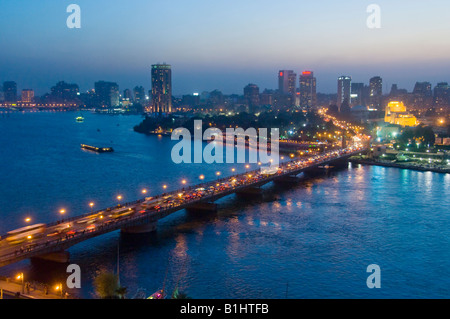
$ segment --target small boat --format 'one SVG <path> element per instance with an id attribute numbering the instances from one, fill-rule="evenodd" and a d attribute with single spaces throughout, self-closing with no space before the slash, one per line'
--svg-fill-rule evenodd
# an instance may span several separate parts
<path id="1" fill-rule="evenodd" d="M 81 123 L 84 122 L 84 118 L 82 116 L 78 116 L 76 119 L 76 123 L 77 122 Z"/>
<path id="2" fill-rule="evenodd" d="M 115 150 L 111 147 L 98 147 L 82 144 L 81 143 L 81 148 L 84 149 L 100 153 L 111 152 L 112 152 Z"/>
<path id="3" fill-rule="evenodd" d="M 166 292 L 165 294 L 164 290 L 160 290 L 156 292 L 147 298 L 148 299 L 165 299 L 166 297 Z"/>

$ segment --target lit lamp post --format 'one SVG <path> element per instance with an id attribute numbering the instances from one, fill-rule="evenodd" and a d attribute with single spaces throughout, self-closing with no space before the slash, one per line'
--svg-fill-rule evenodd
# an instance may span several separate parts
<path id="1" fill-rule="evenodd" d="M 63 218 L 63 216 L 66 212 L 66 210 L 64 209 L 60 209 L 60 211 L 59 212 L 62 217 L 61 216 L 61 220 L 65 220 Z"/>
<path id="2" fill-rule="evenodd" d="M 61 296 L 63 295 L 62 288 L 62 283 L 59 283 L 55 288 L 55 290 L 61 294 Z"/>
<path id="3" fill-rule="evenodd" d="M 142 189 L 141 193 L 145 195 L 146 193 L 147 195 L 147 189 Z"/>
<path id="4" fill-rule="evenodd" d="M 32 220 L 30 219 L 32 218 L 28 217 L 26 219 L 25 217 L 25 222 L 28 223 Z"/>
<path id="5" fill-rule="evenodd" d="M 120 201 L 122 200 L 122 196 L 120 195 L 118 195 L 117 198 L 118 202 L 118 206 L 120 206 Z"/>
<path id="6" fill-rule="evenodd" d="M 90 208 L 91 206 L 91 213 L 93 213 L 93 208 L 94 204 L 92 201 L 91 203 L 89 203 Z"/>
<path id="7" fill-rule="evenodd" d="M 24 275 L 25 274 L 21 273 L 16 277 L 18 279 L 16 280 L 21 280 L 22 286 L 22 295 L 24 292 Z"/>

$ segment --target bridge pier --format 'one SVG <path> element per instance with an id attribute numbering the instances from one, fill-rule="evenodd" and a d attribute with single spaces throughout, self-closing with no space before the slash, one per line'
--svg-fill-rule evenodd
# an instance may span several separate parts
<path id="1" fill-rule="evenodd" d="M 121 229 L 121 232 L 129 234 L 135 234 L 148 233 L 155 232 L 157 229 L 157 221 L 146 224 L 137 226 L 133 226 L 124 228 Z"/>
<path id="2" fill-rule="evenodd" d="M 263 190 L 261 188 L 257 187 L 247 187 L 236 191 L 236 194 L 240 196 L 247 197 L 261 196 L 263 194 Z"/>
<path id="3" fill-rule="evenodd" d="M 192 212 L 200 212 L 198 211 L 205 212 L 217 212 L 217 209 L 218 205 L 214 203 L 206 202 L 199 202 L 201 203 L 196 203 L 186 208 L 187 211 Z"/>
<path id="4" fill-rule="evenodd" d="M 283 176 L 274 180 L 274 183 L 284 183 L 282 184 L 289 183 L 297 183 L 301 181 L 302 179 L 303 178 L 296 176 L 298 175 L 290 175 L 288 176 Z"/>
<path id="5" fill-rule="evenodd" d="M 36 256 L 29 259 L 34 259 L 41 260 L 50 261 L 58 263 L 68 263 L 70 258 L 70 253 L 66 251 L 61 251 L 57 252 L 54 252 L 42 255 Z"/>

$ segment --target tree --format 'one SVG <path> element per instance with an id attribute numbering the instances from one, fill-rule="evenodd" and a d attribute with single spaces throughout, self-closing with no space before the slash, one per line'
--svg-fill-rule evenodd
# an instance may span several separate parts
<path id="1" fill-rule="evenodd" d="M 99 272 L 94 279 L 94 283 L 95 291 L 98 296 L 103 299 L 113 299 L 118 297 L 117 291 L 120 289 L 117 275 L 111 272 L 103 271 L 105 272 Z"/>
<path id="2" fill-rule="evenodd" d="M 125 299 L 125 296 L 127 292 L 127 288 L 122 286 L 120 287 L 116 290 L 116 294 L 118 295 L 120 299 Z"/>

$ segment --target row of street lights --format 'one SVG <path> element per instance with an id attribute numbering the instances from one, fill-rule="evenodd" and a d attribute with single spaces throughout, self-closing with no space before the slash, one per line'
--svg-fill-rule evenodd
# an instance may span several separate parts
<path id="1" fill-rule="evenodd" d="M 65 208 L 61 208 L 58 213 L 62 216 L 66 214 L 67 212 Z M 119 194 L 116 198 L 117 199 L 119 207 L 123 197 L 124 196 L 120 195 Z M 94 202 L 90 202 L 89 206 L 91 209 L 91 213 L 93 213 L 93 211 L 95 204 Z M 30 223 L 32 219 L 31 217 L 27 217 L 24 219 L 26 223 Z M 198 176 L 199 180 L 204 180 L 206 175 L 202 174 Z M 182 186 L 187 184 L 187 180 L 182 178 L 181 182 Z M 141 191 L 142 194 L 145 195 L 148 193 L 148 190 L 144 188 Z M 217 177 L 222 175 L 222 171 L 217 171 L 215 174 Z M 169 187 L 165 184 L 162 185 L 163 190 L 165 190 Z M 247 164 L 245 165 L 246 171 L 251 167 L 249 166 L 251 165 Z M 231 172 L 235 172 L 236 170 L 235 168 L 231 168 Z M 293 158 L 295 154 L 290 154 L 290 157 Z M 259 167 L 261 164 L 261 162 L 258 162 Z M 285 157 L 281 157 L 282 160 Z"/>

